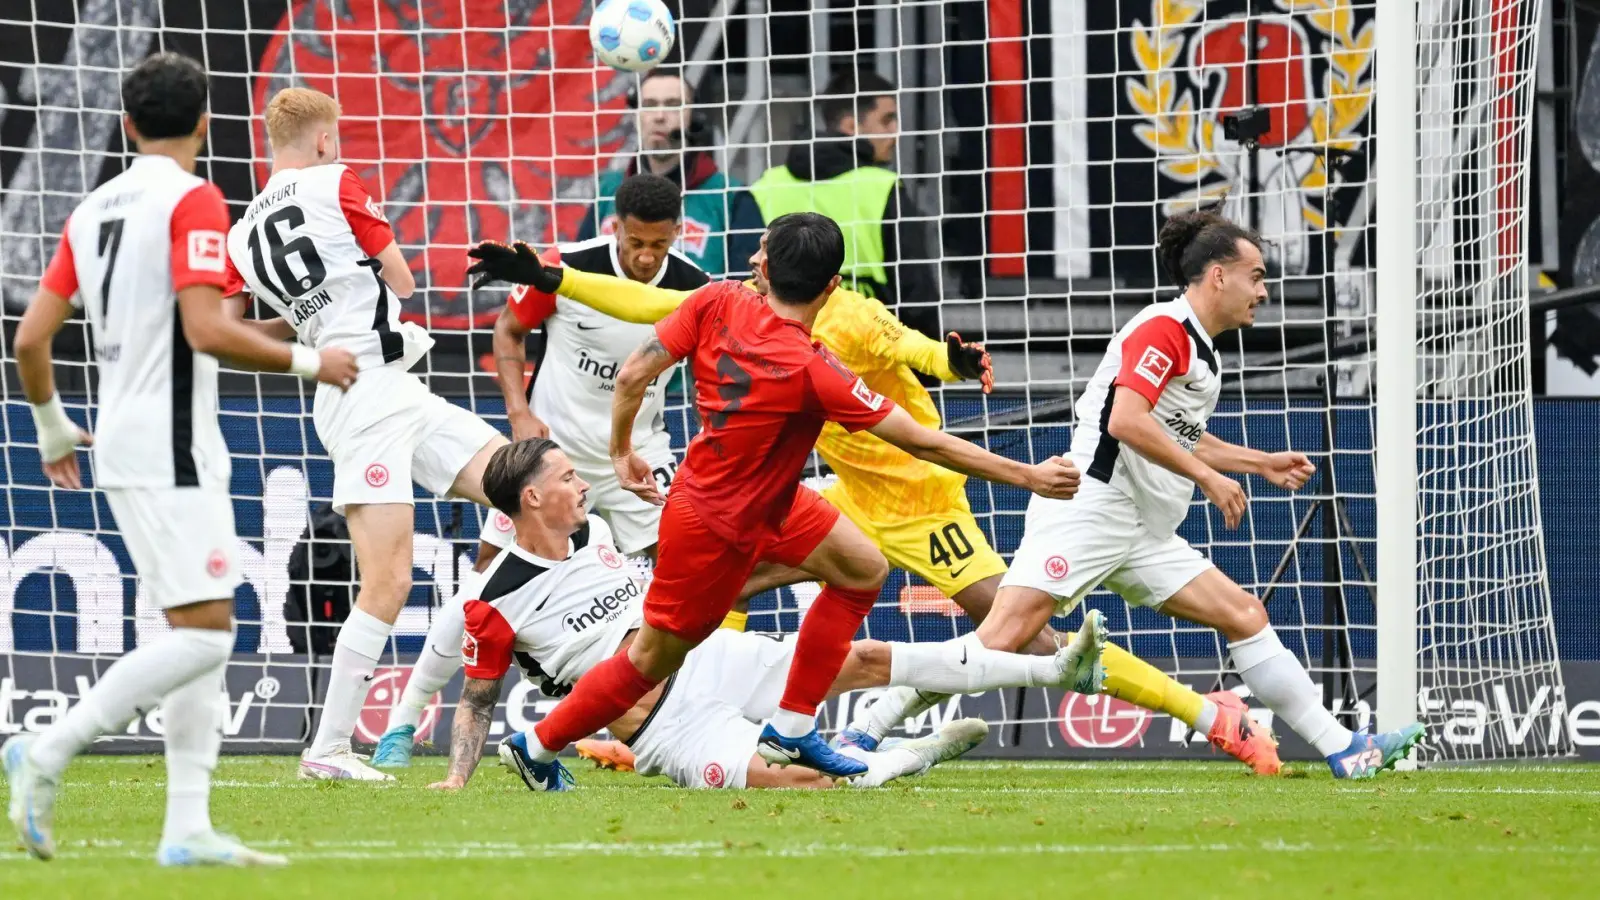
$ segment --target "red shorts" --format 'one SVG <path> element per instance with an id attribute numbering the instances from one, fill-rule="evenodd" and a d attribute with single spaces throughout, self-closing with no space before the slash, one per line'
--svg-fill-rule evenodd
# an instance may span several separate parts
<path id="1" fill-rule="evenodd" d="M 753 550 L 736 548 L 706 527 L 687 499 L 670 496 L 660 521 L 658 536 L 658 560 L 643 608 L 644 621 L 652 627 L 698 644 L 717 628 L 732 607 L 749 576 L 759 562 L 770 561 L 797 568 L 828 535 L 840 513 L 816 492 L 801 486 L 780 531 Z"/>

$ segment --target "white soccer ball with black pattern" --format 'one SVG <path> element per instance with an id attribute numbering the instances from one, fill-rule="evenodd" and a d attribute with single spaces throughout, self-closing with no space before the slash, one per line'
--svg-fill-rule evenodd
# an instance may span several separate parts
<path id="1" fill-rule="evenodd" d="M 599 60 L 621 70 L 639 72 L 652 68 L 666 57 L 674 45 L 675 18 L 661 0 L 604 0 L 594 11 L 589 30 L 592 46 Z"/>

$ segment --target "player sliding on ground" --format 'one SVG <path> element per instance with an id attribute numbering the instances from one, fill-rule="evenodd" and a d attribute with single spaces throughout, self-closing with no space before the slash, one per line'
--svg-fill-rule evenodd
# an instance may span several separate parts
<path id="1" fill-rule="evenodd" d="M 122 656 L 60 720 L 38 737 L 15 736 L 1 750 L 10 786 L 10 816 L 23 847 L 40 860 L 54 856 L 53 813 L 55 795 L 67 764 L 98 736 L 120 732 L 131 721 L 160 706 L 167 762 L 167 809 L 157 860 L 161 865 L 283 865 L 284 857 L 253 851 L 212 829 L 208 795 L 220 748 L 226 663 L 234 645 L 233 594 L 241 579 L 229 485 L 230 461 L 218 421 L 217 357 L 244 368 L 298 374 L 340 392 L 357 380 L 356 359 L 343 349 L 288 346 L 249 329 L 224 304 L 228 212 L 220 190 L 193 174 L 208 126 L 206 75 L 195 61 L 175 54 L 159 54 L 142 62 L 123 82 L 124 127 L 140 154 L 125 171 L 92 192 L 75 210 L 14 339 L 20 378 L 33 412 L 44 472 L 58 489 L 83 488 L 74 446 L 91 440 L 66 414 L 52 379 L 51 340 L 79 308 L 91 325 L 101 389 L 93 467 L 142 584 L 140 595 L 163 609 L 172 629 Z"/>
<path id="2" fill-rule="evenodd" d="M 856 430 L 866 429 L 918 456 L 951 468 L 1065 499 L 1075 492 L 1079 474 L 1059 458 L 1031 466 L 1008 460 L 922 425 L 866 385 L 810 339 L 809 326 L 838 283 L 845 243 L 836 222 L 815 214 L 790 214 L 774 220 L 763 239 L 762 271 L 772 290 L 766 298 L 735 282 L 719 282 L 698 290 L 679 310 L 656 325 L 654 336 L 630 356 L 617 380 L 610 449 L 622 486 L 660 502 L 649 465 L 631 447 L 633 423 L 648 384 L 678 360 L 690 356 L 704 428 L 691 442 L 661 520 L 658 566 L 644 603 L 644 625 L 629 649 L 590 669 L 529 737 L 531 776 L 545 785 L 557 780 L 556 752 L 613 722 L 680 667 L 687 652 L 708 637 L 726 615 L 756 563 L 766 559 L 802 569 L 827 584 L 803 621 L 783 698 L 757 749 L 768 761 L 802 764 L 837 777 L 863 774 L 867 765 L 830 749 L 817 733 L 814 718 L 887 574 L 887 561 L 859 530 L 814 492 L 798 486 L 799 473 L 826 419 Z M 518 269 L 526 246 L 478 245 L 472 273 L 492 279 L 501 268 Z"/>
<path id="3" fill-rule="evenodd" d="M 506 439 L 478 416 L 435 395 L 408 370 L 430 349 L 433 340 L 415 324 L 400 324 L 399 307 L 414 291 L 415 281 L 387 220 L 353 171 L 337 162 L 339 105 L 329 96 L 303 87 L 279 91 L 267 106 L 265 127 L 272 152 L 273 174 L 229 234 L 230 294 L 250 293 L 282 318 L 255 324 L 269 336 L 315 348 L 342 347 L 356 354 L 363 375 L 349 393 L 319 388 L 314 401 L 313 424 L 334 465 L 333 508 L 346 516 L 361 581 L 356 603 L 338 633 L 319 727 L 300 764 L 299 776 L 316 779 L 393 780 L 355 756 L 349 741 L 393 625 L 410 592 L 414 525 L 413 481 L 429 491 L 488 505 L 481 488 L 482 467 Z M 510 533 L 486 526 L 480 563 L 510 541 Z"/>
<path id="4" fill-rule="evenodd" d="M 995 608 L 977 632 L 985 647 L 1007 649 L 1026 645 L 1053 614 L 1069 609 L 1102 582 L 1129 602 L 1218 630 L 1229 642 L 1233 665 L 1254 696 L 1325 758 L 1336 778 L 1369 778 L 1403 758 L 1425 733 L 1420 723 L 1379 735 L 1349 732 L 1321 703 L 1321 693 L 1294 655 L 1279 641 L 1263 605 L 1174 532 L 1188 513 L 1195 485 L 1222 512 L 1227 528 L 1237 528 L 1248 508 L 1247 497 L 1238 482 L 1222 473 L 1254 474 L 1287 491 L 1303 487 L 1315 468 L 1297 452 L 1268 453 L 1225 442 L 1206 431 L 1221 388 L 1221 359 L 1213 343 L 1218 334 L 1253 324 L 1256 306 L 1268 299 L 1259 236 L 1209 211 L 1174 215 L 1163 226 L 1157 240 L 1162 269 L 1185 291 L 1178 299 L 1149 306 L 1119 331 L 1078 402 L 1070 456 L 1088 475 L 1078 496 L 1069 503 L 1033 497 L 1028 508 L 1024 536 L 999 590 Z M 908 709 L 869 710 L 878 721 L 900 721 Z"/>
<path id="5" fill-rule="evenodd" d="M 461 591 L 466 631 L 461 643 L 467 676 L 454 722 L 448 777 L 433 788 L 462 788 L 480 759 L 504 676 L 514 661 L 551 696 L 639 640 L 643 616 L 639 575 L 614 547 L 608 524 L 584 510 L 588 487 L 566 455 L 549 439 L 532 437 L 497 450 L 484 475 L 485 491 L 515 522 L 516 542 Z M 812 770 L 769 765 L 757 751 L 760 722 L 776 714 L 797 643 L 721 629 L 693 650 L 673 677 L 651 689 L 608 723 L 609 730 L 636 750 L 642 774 L 662 774 L 682 787 L 832 787 L 834 779 Z M 940 644 L 892 644 L 857 640 L 828 693 L 905 683 L 933 690 L 971 692 L 1018 686 L 1056 686 L 1092 694 L 1099 688 L 1099 656 L 1105 640 L 1104 622 L 1094 612 L 1073 642 L 1047 657 L 1001 653 L 953 641 Z M 867 771 L 854 784 L 874 787 L 960 755 L 982 743 L 988 728 L 981 720 L 969 719 L 947 724 L 937 734 L 876 753 L 851 751 Z M 519 732 L 500 743 L 500 757 L 534 789 L 566 789 L 568 782 L 557 762 L 553 781 L 529 755 L 529 734 Z"/>
<path id="6" fill-rule="evenodd" d="M 988 544 L 967 506 L 964 476 L 924 461 L 866 432 L 852 432 L 830 421 L 820 434 L 816 449 L 840 479 L 822 495 L 882 549 L 890 563 L 922 576 L 981 624 L 989 612 L 1007 565 Z M 811 334 L 873 388 L 932 429 L 941 425 L 936 405 L 912 370 L 922 371 L 944 380 L 979 379 L 988 391 L 993 373 L 982 345 L 966 343 L 953 333 L 941 344 L 904 327 L 880 302 L 840 287 L 818 314 Z M 1153 711 L 1167 713 L 1207 735 L 1211 743 L 1263 774 L 1275 774 L 1282 766 L 1269 733 L 1253 721 L 1239 696 L 1227 690 L 1202 696 L 1118 646 L 1105 647 L 1105 693 Z M 517 274 L 543 291 L 555 293 L 627 321 L 653 323 L 673 312 L 689 294 L 536 261 Z M 915 715 L 945 698 L 898 687 L 877 703 L 863 707 L 844 739 L 870 750 L 907 716 L 889 717 L 898 708 Z M 741 596 L 808 579 L 806 572 L 764 563 L 752 575 Z M 615 742 L 580 741 L 578 751 L 609 767 L 627 768 L 632 762 L 626 748 Z M 1045 654 L 1054 652 L 1057 639 L 1047 623 L 1030 641 L 1004 649 Z M 758 274 L 750 284 L 764 294 L 767 287 Z M 743 625 L 743 609 L 729 616 L 737 628 Z M 960 640 L 980 646 L 980 639 L 971 633 Z"/>

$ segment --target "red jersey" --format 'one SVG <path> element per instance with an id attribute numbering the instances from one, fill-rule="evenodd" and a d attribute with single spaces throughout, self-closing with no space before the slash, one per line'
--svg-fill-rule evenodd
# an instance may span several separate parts
<path id="1" fill-rule="evenodd" d="M 778 316 L 761 295 L 737 281 L 721 281 L 699 288 L 655 328 L 663 347 L 676 358 L 689 357 L 703 428 L 690 444 L 673 486 L 673 496 L 687 500 L 707 526 L 735 546 L 748 546 L 777 533 L 793 503 L 802 469 L 825 422 L 832 420 L 854 433 L 877 424 L 889 414 L 895 404 L 872 390 L 811 336 L 801 323 Z"/>

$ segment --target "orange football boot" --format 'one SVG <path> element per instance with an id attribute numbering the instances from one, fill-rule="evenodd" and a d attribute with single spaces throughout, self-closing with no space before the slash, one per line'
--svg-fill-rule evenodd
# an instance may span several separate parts
<path id="1" fill-rule="evenodd" d="M 1268 732 L 1252 719 L 1242 699 L 1230 691 L 1219 691 L 1205 696 L 1217 706 L 1217 714 L 1207 737 L 1212 746 L 1243 762 L 1259 775 L 1277 775 L 1283 767 L 1277 752 L 1277 745 Z"/>
<path id="2" fill-rule="evenodd" d="M 593 761 L 598 768 L 613 770 L 620 772 L 631 772 L 635 770 L 635 754 L 622 741 L 587 738 L 577 742 L 574 747 L 579 757 Z"/>

